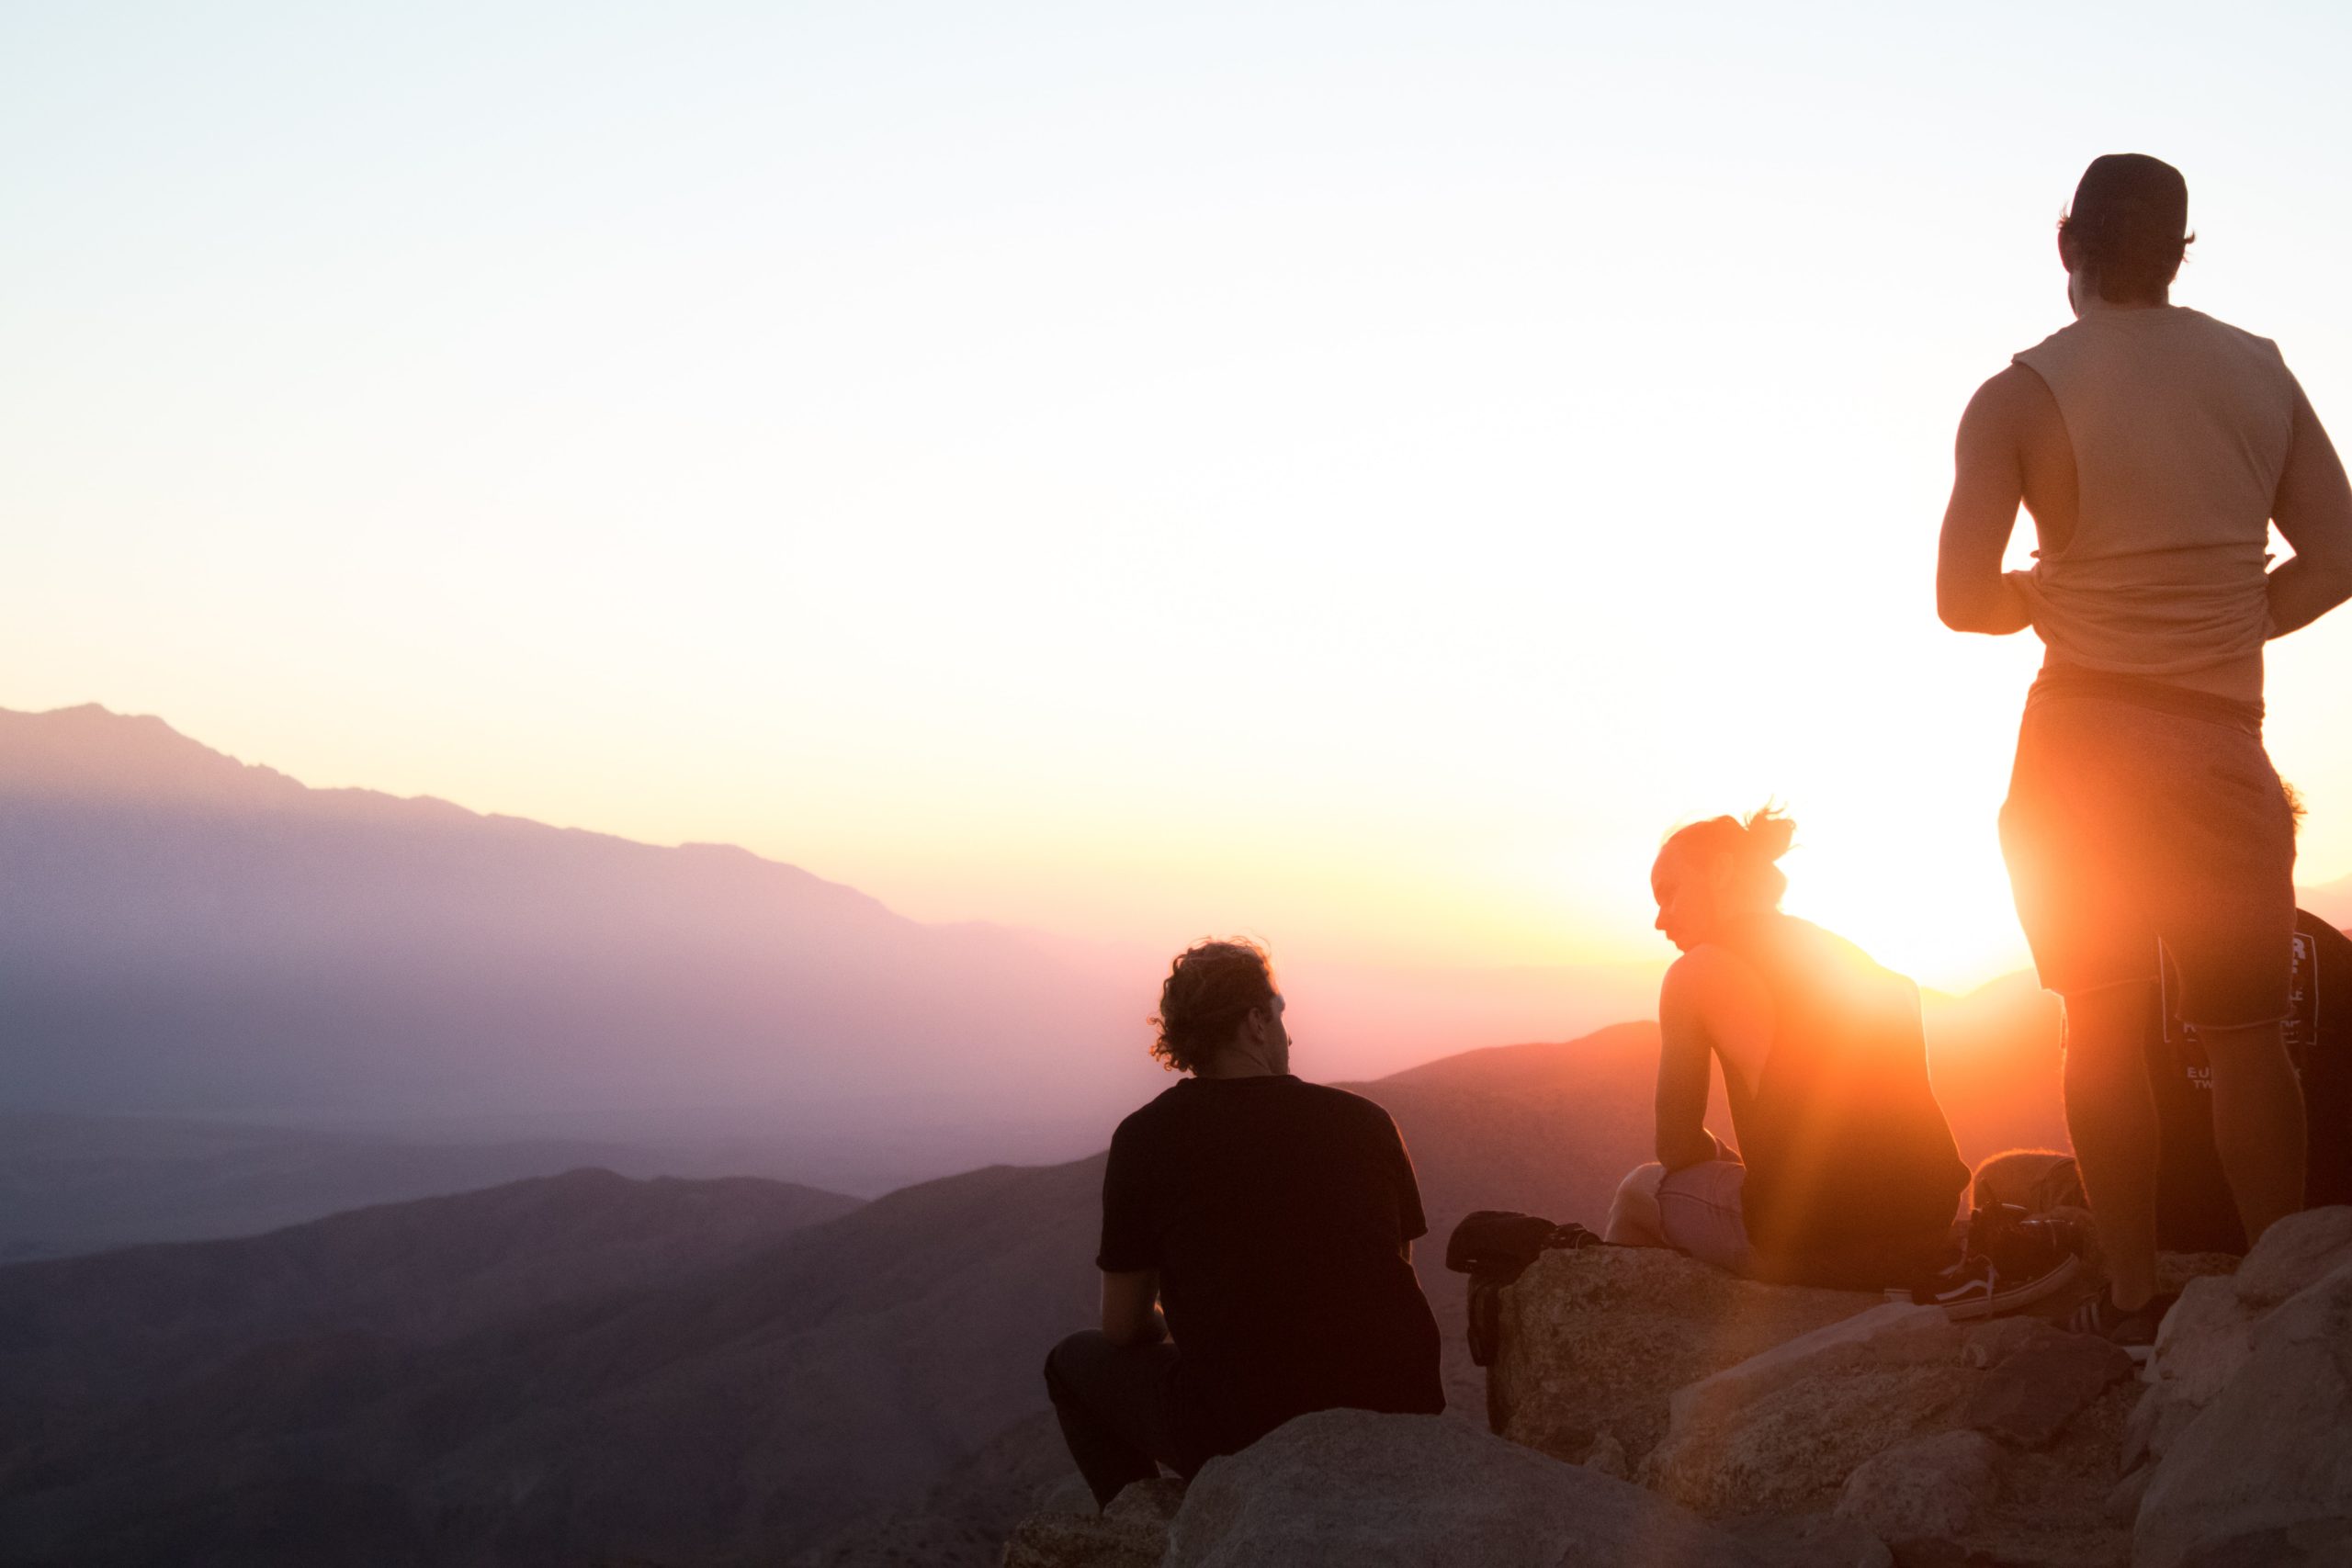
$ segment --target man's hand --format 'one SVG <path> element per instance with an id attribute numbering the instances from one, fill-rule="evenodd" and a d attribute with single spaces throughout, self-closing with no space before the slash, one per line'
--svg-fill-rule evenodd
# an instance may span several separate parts
<path id="1" fill-rule="evenodd" d="M 1158 1270 L 1142 1270 L 1103 1273 L 1101 1330 L 1113 1344 L 1125 1347 L 1153 1345 L 1167 1337 L 1166 1323 L 1158 1304 Z"/>
<path id="2" fill-rule="evenodd" d="M 2295 551 L 2293 558 L 2270 571 L 2267 584 L 2272 637 L 2283 636 L 2310 623 L 2352 595 L 2352 485 L 2347 485 L 2344 466 L 2308 400 L 2298 385 L 2290 449 L 2274 501 L 2273 522 Z"/>

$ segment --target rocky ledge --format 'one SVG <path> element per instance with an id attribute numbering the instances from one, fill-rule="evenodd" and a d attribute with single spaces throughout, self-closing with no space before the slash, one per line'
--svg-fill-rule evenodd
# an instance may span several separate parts
<path id="1" fill-rule="evenodd" d="M 1329 1412 L 1295 1421 L 1241 1454 L 1213 1461 L 1185 1489 L 1170 1481 L 1133 1489 L 1100 1517 L 1083 1504 L 1024 1520 L 1006 1547 L 1006 1568 L 1249 1568 L 1260 1564 L 1754 1564 L 1782 1568 L 2222 1568 L 2352 1563 L 2352 1208 L 2307 1212 L 2278 1225 L 2233 1274 L 2218 1259 L 2167 1259 L 2183 1293 L 2144 1371 L 2110 1346 L 2028 1316 L 1955 1325 L 1938 1312 L 1869 1296 L 1737 1281 L 1673 1254 L 1606 1248 L 1545 1254 L 1506 1294 L 1488 1413 L 1501 1438 L 1464 1419 Z"/>

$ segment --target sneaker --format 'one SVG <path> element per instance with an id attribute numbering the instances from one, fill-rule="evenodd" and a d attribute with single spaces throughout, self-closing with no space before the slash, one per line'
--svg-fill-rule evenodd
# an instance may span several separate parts
<path id="1" fill-rule="evenodd" d="M 1960 1322 L 2018 1311 L 2067 1287 L 2081 1271 L 2082 1258 L 2073 1252 L 2063 1253 L 2036 1271 L 2007 1272 L 1995 1259 L 1973 1249 L 1959 1261 L 1904 1290 L 1889 1290 L 1888 1298 L 1943 1308 L 1948 1316 Z"/>
<path id="2" fill-rule="evenodd" d="M 2135 1362 L 2145 1364 L 2152 1359 L 2154 1340 L 2163 1319 L 2178 1297 L 2176 1293 L 2159 1293 L 2139 1307 L 2127 1312 L 2117 1305 L 2109 1289 L 2102 1289 L 2076 1307 L 2063 1325 L 2071 1331 L 2104 1337 L 2126 1351 Z"/>

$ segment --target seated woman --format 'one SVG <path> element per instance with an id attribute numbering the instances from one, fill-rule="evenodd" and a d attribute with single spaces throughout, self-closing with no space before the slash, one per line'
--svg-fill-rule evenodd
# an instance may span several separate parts
<path id="1" fill-rule="evenodd" d="M 1776 863 L 1792 843 L 1793 823 L 1770 809 L 1740 820 L 1723 816 L 1682 829 L 1668 838 L 1651 871 L 1660 929 L 1681 953 L 1661 986 L 1655 1163 L 1636 1168 L 1621 1187 L 1608 1224 L 1609 1241 L 1674 1247 L 1728 1270 L 1760 1279 L 1861 1290 L 1900 1285 L 1934 1269 L 1947 1256 L 1958 1201 L 1969 1176 L 1929 1086 L 1917 988 L 1846 941 L 1778 909 L 1787 879 Z M 1703 1125 L 1713 1062 L 1720 1061 L 1740 1153 L 1725 1148 Z"/>

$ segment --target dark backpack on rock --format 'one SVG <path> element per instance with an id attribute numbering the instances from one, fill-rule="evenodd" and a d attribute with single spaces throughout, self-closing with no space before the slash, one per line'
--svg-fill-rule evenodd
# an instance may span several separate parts
<path id="1" fill-rule="evenodd" d="M 1490 1367 L 1498 1348 L 1500 1292 L 1517 1280 L 1543 1251 L 1577 1248 L 1602 1244 L 1600 1236 L 1577 1223 L 1556 1224 L 1538 1216 L 1506 1211 L 1476 1211 L 1466 1216 L 1453 1231 L 1446 1247 L 1446 1267 L 1469 1276 L 1468 1339 L 1475 1365 Z"/>

